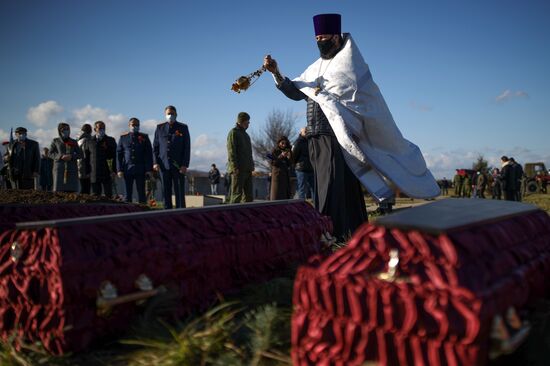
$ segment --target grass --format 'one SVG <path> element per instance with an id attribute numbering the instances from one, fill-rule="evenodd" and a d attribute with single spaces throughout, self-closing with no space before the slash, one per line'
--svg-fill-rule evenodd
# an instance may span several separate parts
<path id="1" fill-rule="evenodd" d="M 24 344 L 17 350 L 13 339 L 0 343 L 0 366 L 17 366 L 49 365 L 54 366 L 83 366 L 128 365 L 132 366 L 207 365 L 243 365 L 262 366 L 291 365 L 290 352 L 290 321 L 292 301 L 292 288 L 295 269 L 290 269 L 287 275 L 264 283 L 247 286 L 239 293 L 227 299 L 220 299 L 207 310 L 177 321 L 170 321 L 168 315 L 176 304 L 174 298 L 167 295 L 149 300 L 140 317 L 129 332 L 119 340 L 112 341 L 85 353 L 55 357 L 49 355 L 37 344 Z M 527 359 L 543 350 L 531 350 L 541 343 L 543 348 L 550 344 L 550 312 L 550 302 L 544 308 L 547 315 L 538 328 L 533 331 L 535 340 L 523 348 L 524 355 L 517 353 L 512 360 L 519 361 L 509 364 L 520 364 Z M 523 202 L 535 204 L 550 214 L 550 194 L 534 194 L 525 197 Z M 335 251 L 345 246 L 346 242 L 336 242 L 329 247 Z M 399 198 L 397 203 L 410 203 L 416 200 Z M 533 365 L 543 364 L 536 361 L 530 360 Z"/>

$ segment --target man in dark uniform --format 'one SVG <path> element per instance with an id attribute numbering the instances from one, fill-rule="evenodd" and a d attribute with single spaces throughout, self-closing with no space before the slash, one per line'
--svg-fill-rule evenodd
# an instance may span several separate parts
<path id="1" fill-rule="evenodd" d="M 126 190 L 126 202 L 132 202 L 133 184 L 135 180 L 136 187 L 139 203 L 146 203 L 145 185 L 146 175 L 150 175 L 152 171 L 152 146 L 147 134 L 139 133 L 140 121 L 136 118 L 129 119 L 129 131 L 120 137 L 117 148 L 117 170 L 119 178 L 124 178 Z"/>
<path id="2" fill-rule="evenodd" d="M 78 159 L 77 163 L 78 171 L 78 176 L 80 184 L 80 194 L 91 194 L 91 186 L 90 175 L 91 171 L 90 158 L 90 142 L 92 139 L 92 128 L 90 124 L 84 124 L 81 128 L 81 133 L 78 139 L 78 145 L 82 153 L 82 158 Z"/>
<path id="3" fill-rule="evenodd" d="M 331 217 L 334 227 L 334 233 L 337 238 L 344 239 L 354 232 L 356 228 L 368 219 L 361 184 L 345 162 L 343 154 L 330 124 L 319 104 L 304 94 L 290 79 L 282 76 L 278 68 L 277 62 L 268 55 L 264 60 L 264 67 L 273 74 L 277 86 L 290 100 L 307 100 L 307 120 L 306 133 L 311 163 L 313 167 L 316 192 L 314 202 L 316 208 L 322 213 Z M 321 57 L 327 65 L 325 71 L 330 66 L 330 62 L 342 48 L 344 44 L 341 32 L 341 19 L 339 14 L 324 14 L 314 16 L 315 36 Z"/>
<path id="4" fill-rule="evenodd" d="M 94 123 L 94 130 L 95 134 L 91 139 L 89 145 L 91 170 L 90 177 L 92 195 L 101 195 L 102 193 L 108 198 L 112 197 L 112 185 L 113 181 L 112 177 L 116 174 L 115 158 L 117 145 L 114 138 L 106 135 L 105 128 L 105 124 L 102 120 Z"/>
<path id="5" fill-rule="evenodd" d="M 40 172 L 39 185 L 43 191 L 52 191 L 53 187 L 53 159 L 49 157 L 49 150 L 47 147 L 43 147 L 43 154 L 40 161 Z"/>
<path id="6" fill-rule="evenodd" d="M 172 186 L 174 186 L 174 191 L 176 204 L 176 208 L 181 208 L 185 207 L 185 177 L 190 161 L 190 137 L 187 125 L 176 121 L 177 115 L 176 107 L 170 105 L 164 109 L 166 122 L 160 124 L 156 127 L 153 145 L 153 168 L 161 173 L 161 180 L 163 185 L 164 195 L 164 207 L 168 209 L 172 208 Z"/>
<path id="7" fill-rule="evenodd" d="M 38 143 L 35 141 L 27 138 L 27 130 L 23 127 L 18 127 L 15 131 L 16 138 L 10 149 L 9 159 L 8 163 L 11 174 L 12 183 L 12 187 L 18 189 L 35 189 L 35 184 L 34 180 L 39 174 L 40 156 Z"/>

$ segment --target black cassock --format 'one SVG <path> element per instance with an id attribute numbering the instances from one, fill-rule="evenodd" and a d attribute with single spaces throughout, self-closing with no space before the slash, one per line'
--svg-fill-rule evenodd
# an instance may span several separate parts
<path id="1" fill-rule="evenodd" d="M 368 220 L 362 187 L 360 182 L 346 164 L 341 148 L 324 114 L 318 104 L 303 93 L 287 77 L 278 87 L 288 98 L 295 100 L 306 100 L 308 104 L 306 135 L 308 140 L 308 146 L 311 163 L 314 171 L 315 191 L 314 203 L 316 208 L 322 213 L 331 217 L 334 227 L 334 235 L 340 239 L 347 239 L 360 225 Z"/>

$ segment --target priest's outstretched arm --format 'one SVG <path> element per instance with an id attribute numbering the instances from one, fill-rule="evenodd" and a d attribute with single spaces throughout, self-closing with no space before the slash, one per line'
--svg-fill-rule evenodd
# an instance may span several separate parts
<path id="1" fill-rule="evenodd" d="M 302 100 L 307 99 L 307 96 L 296 87 L 292 81 L 288 78 L 283 76 L 278 69 L 278 65 L 275 59 L 272 59 L 270 55 L 266 55 L 264 59 L 264 66 L 273 76 L 276 83 L 277 88 L 283 92 L 288 98 L 295 100 Z"/>

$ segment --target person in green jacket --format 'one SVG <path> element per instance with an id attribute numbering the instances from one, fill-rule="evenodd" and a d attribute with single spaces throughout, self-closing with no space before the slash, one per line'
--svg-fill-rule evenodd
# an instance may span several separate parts
<path id="1" fill-rule="evenodd" d="M 231 183 L 229 203 L 253 202 L 253 194 L 252 173 L 254 170 L 254 164 L 252 154 L 252 147 L 250 138 L 246 131 L 250 123 L 250 117 L 248 113 L 244 112 L 240 112 L 237 117 L 236 126 L 230 130 L 227 139 L 228 161 L 228 171 L 231 175 Z"/>

